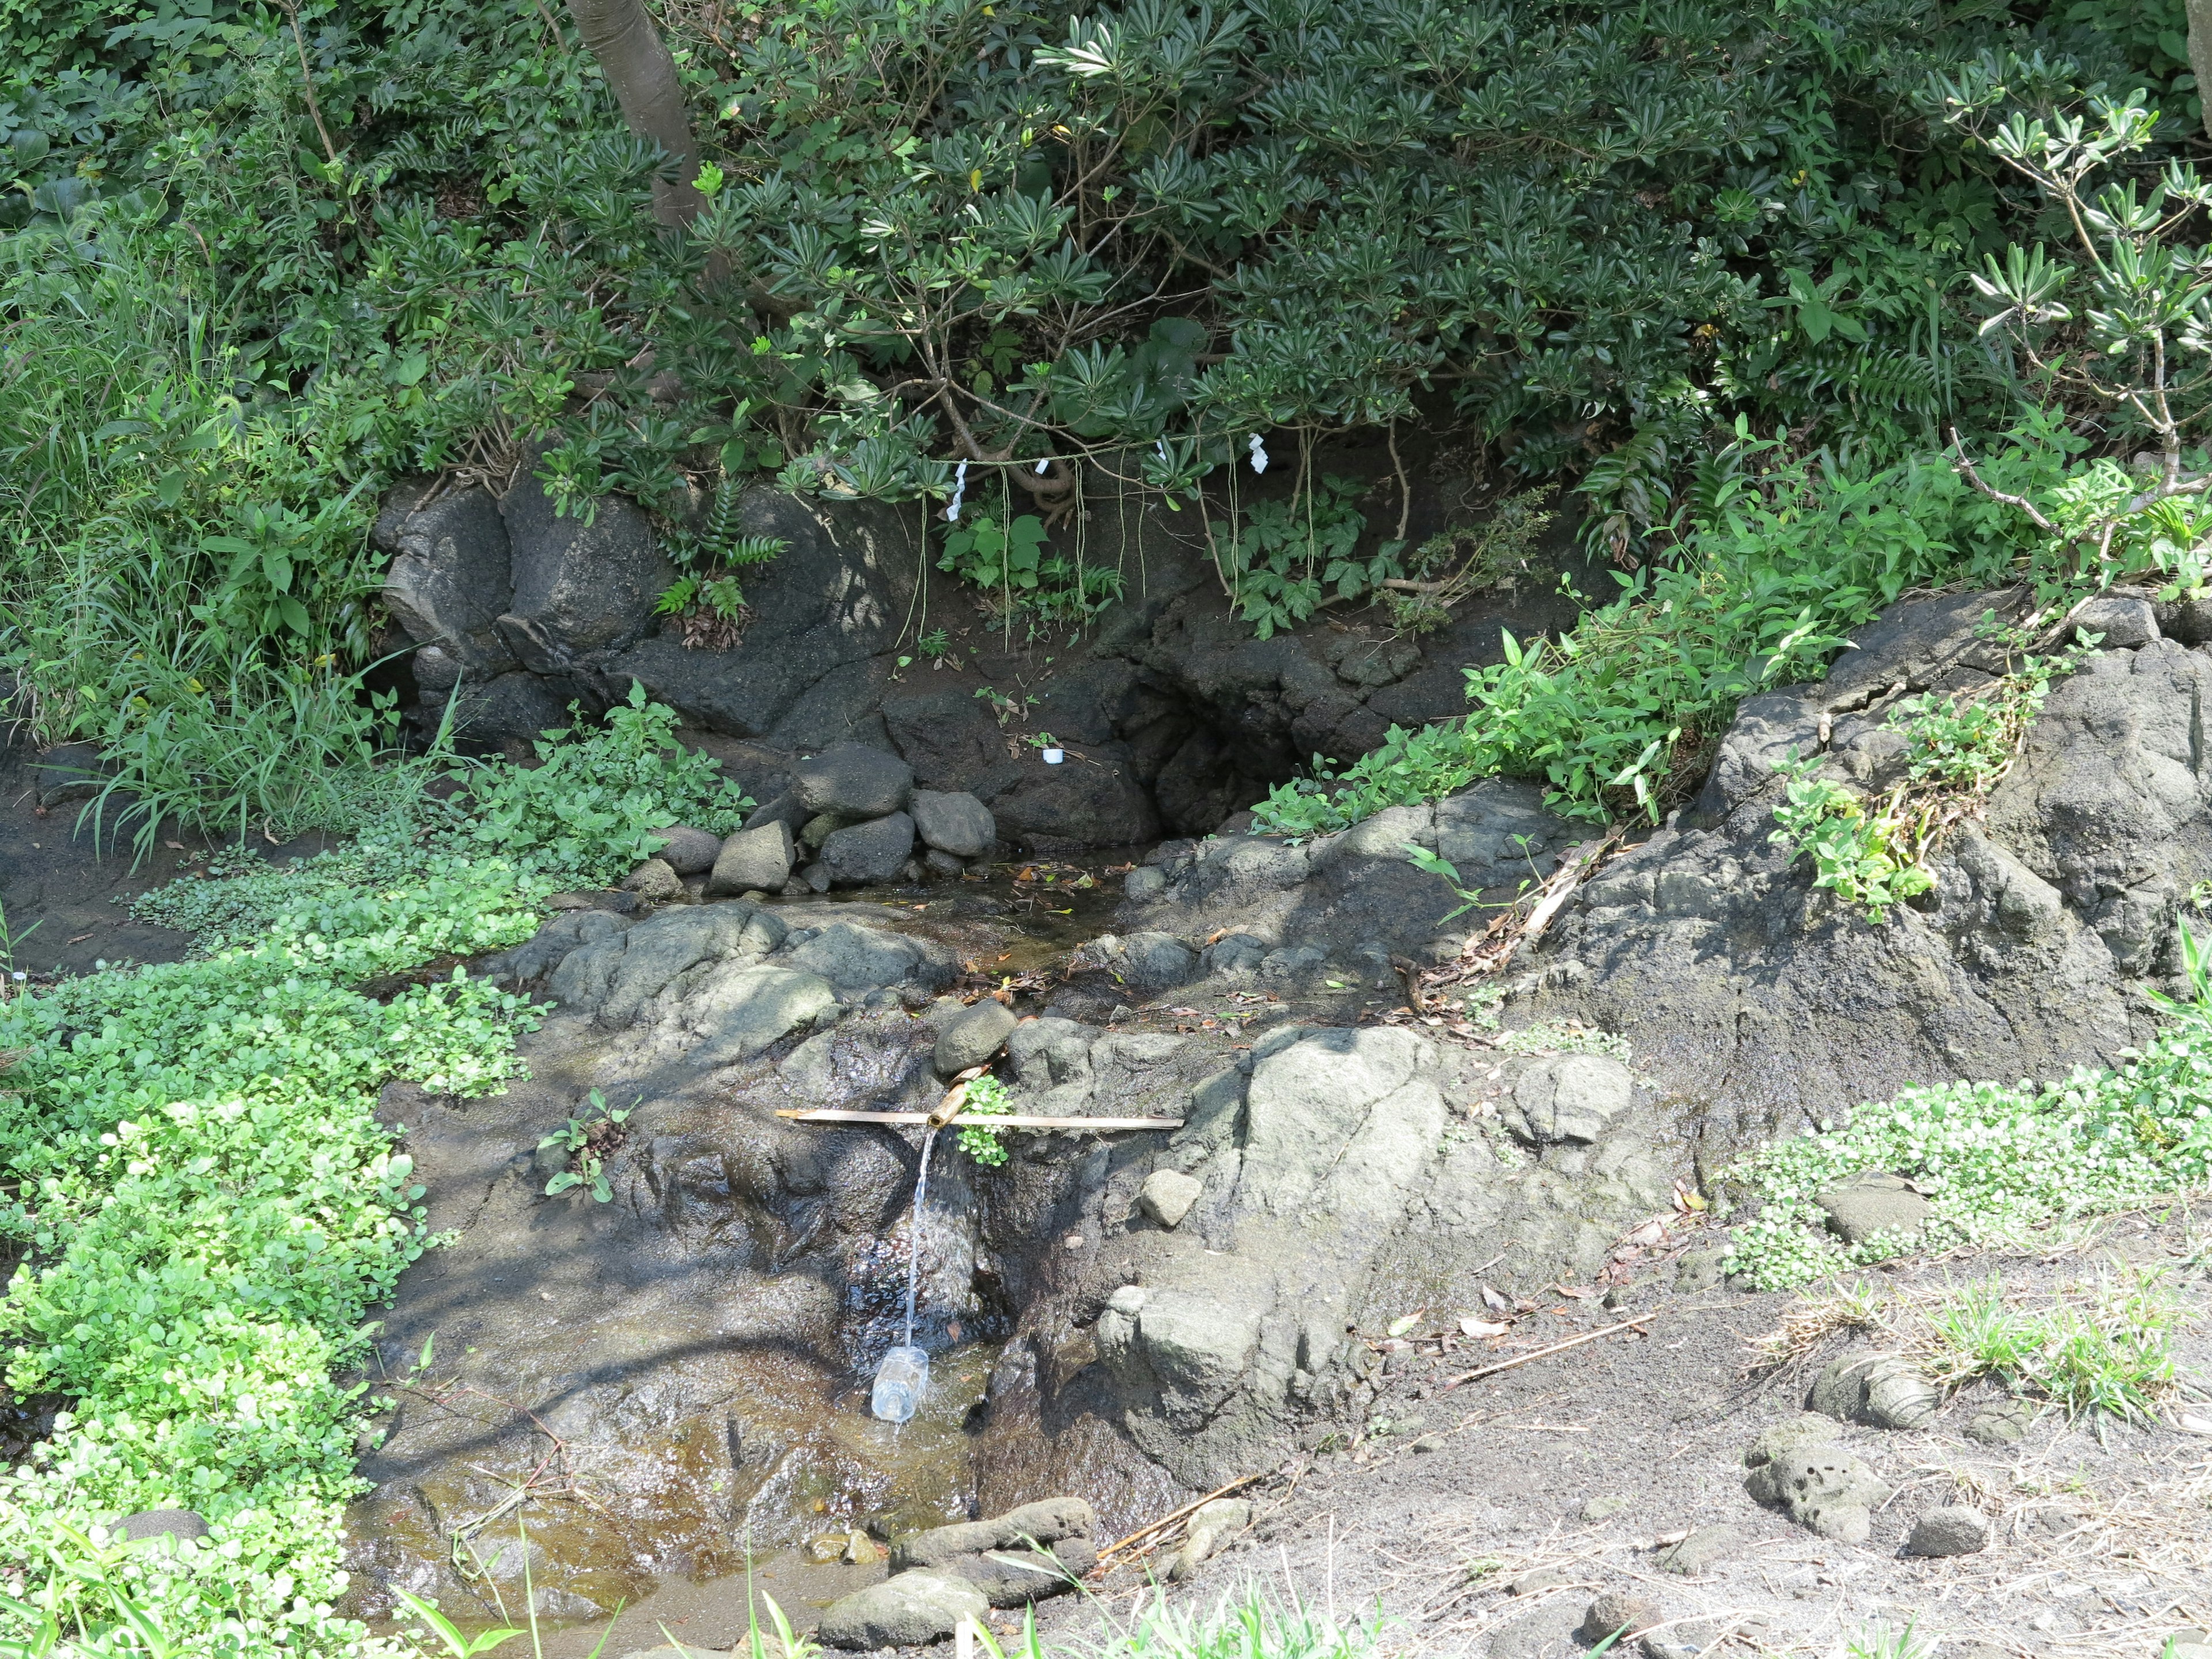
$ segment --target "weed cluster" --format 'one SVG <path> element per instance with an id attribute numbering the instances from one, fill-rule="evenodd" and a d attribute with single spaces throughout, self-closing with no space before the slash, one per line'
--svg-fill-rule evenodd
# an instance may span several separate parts
<path id="1" fill-rule="evenodd" d="M 1000 1129 L 970 1124 L 959 1129 L 958 1147 L 981 1166 L 996 1167 L 1005 1164 L 1010 1156 Z M 962 1109 L 965 1114 L 1001 1115 L 1012 1112 L 1015 1104 L 1005 1085 L 995 1077 L 986 1075 L 974 1079 L 967 1085 Z"/>
<path id="2" fill-rule="evenodd" d="M 2051 1219 L 2120 1208 L 2136 1200 L 2203 1185 L 2212 1175 L 2212 977 L 2195 941 L 2184 931 L 2181 942 L 2194 995 L 2186 1002 L 2159 998 L 2166 1024 L 2137 1055 L 2116 1069 L 2077 1068 L 2068 1079 L 2050 1085 L 1961 1082 L 1906 1090 L 1891 1101 L 1859 1105 L 1844 1125 L 1767 1147 L 1749 1158 L 1742 1171 L 1764 1201 L 1757 1218 L 1735 1230 L 1730 1247 L 1735 1267 L 1766 1290 L 1798 1286 L 1852 1266 L 1878 1262 L 1908 1249 L 2005 1239 Z M 1914 1240 L 1881 1235 L 1850 1247 L 1826 1232 L 1818 1195 L 1868 1171 L 1903 1175 L 1929 1198 L 1934 1213 Z"/>
<path id="3" fill-rule="evenodd" d="M 676 743 L 674 711 L 647 701 L 642 687 L 634 682 L 629 697 L 597 728 L 573 727 L 549 733 L 536 744 L 538 765 L 527 769 L 496 758 L 459 777 L 466 787 L 456 839 L 471 848 L 525 861 L 575 886 L 605 885 L 665 844 L 653 833 L 682 823 L 720 836 L 733 833 L 754 803 L 721 774 L 713 757 Z"/>
<path id="4" fill-rule="evenodd" d="M 434 860 L 429 872 L 389 885 L 354 885 L 380 854 L 353 859 L 347 878 L 295 881 L 295 904 L 274 905 L 265 882 L 232 902 L 179 899 L 174 914 L 204 920 L 213 953 L 185 963 L 101 972 L 0 1006 L 0 1043 L 18 1054 L 0 1113 L 0 1236 L 30 1250 L 0 1304 L 11 1389 L 64 1395 L 71 1407 L 26 1464 L 0 1476 L 0 1555 L 26 1575 L 0 1616 L 0 1639 L 33 1639 L 45 1625 L 87 1638 L 148 1618 L 169 1644 L 255 1650 L 376 1650 L 359 1626 L 338 1618 L 341 1509 L 353 1492 L 353 1429 L 363 1392 L 337 1379 L 364 1351 L 364 1315 L 428 1244 L 419 1184 L 374 1113 L 380 1085 L 397 1076 L 464 1097 L 493 1091 L 518 1073 L 513 1039 L 534 1019 L 526 1002 L 460 975 L 374 1002 L 350 988 L 456 953 L 498 949 L 532 933 L 548 882 L 498 859 Z M 125 1551 L 107 1529 L 125 1513 L 159 1507 L 191 1507 L 209 1519 L 210 1537 L 159 1551 Z"/>

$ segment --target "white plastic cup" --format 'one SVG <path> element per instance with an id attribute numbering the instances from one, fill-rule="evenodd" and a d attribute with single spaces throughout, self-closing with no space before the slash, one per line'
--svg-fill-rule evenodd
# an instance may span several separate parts
<path id="1" fill-rule="evenodd" d="M 890 1348 L 880 1364 L 873 1382 L 871 1407 L 872 1415 L 882 1420 L 901 1425 L 911 1419 L 927 1392 L 930 1363 L 927 1352 L 917 1346 L 902 1346 Z"/>
<path id="2" fill-rule="evenodd" d="M 1064 750 L 1058 747 L 1048 747 L 1042 750 L 1042 757 L 1045 764 L 1058 765 L 1063 763 L 1065 757 Z"/>

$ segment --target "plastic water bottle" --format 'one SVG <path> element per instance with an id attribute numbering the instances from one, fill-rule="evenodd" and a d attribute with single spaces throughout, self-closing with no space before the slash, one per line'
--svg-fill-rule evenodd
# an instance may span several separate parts
<path id="1" fill-rule="evenodd" d="M 889 1349 L 879 1366 L 873 1382 L 871 1409 L 876 1419 L 902 1425 L 912 1418 L 928 1389 L 929 1360 L 926 1352 L 917 1346 L 902 1346 Z"/>

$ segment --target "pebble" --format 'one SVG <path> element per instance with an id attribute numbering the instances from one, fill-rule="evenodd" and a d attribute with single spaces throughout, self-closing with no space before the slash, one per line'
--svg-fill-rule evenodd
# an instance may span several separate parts
<path id="1" fill-rule="evenodd" d="M 1581 1519 L 1587 1522 L 1601 1522 L 1630 1508 L 1630 1499 L 1616 1494 L 1602 1494 L 1590 1498 L 1583 1504 L 1580 1512 Z"/>
<path id="2" fill-rule="evenodd" d="M 1934 1558 L 1949 1557 L 1978 1553 L 1987 1546 L 1990 1534 L 1988 1518 L 1978 1511 L 1964 1506 L 1944 1506 L 1923 1514 L 1913 1525 L 1905 1549 L 1907 1554 Z"/>
<path id="3" fill-rule="evenodd" d="M 1589 1603 L 1577 1633 L 1583 1642 L 1593 1645 L 1620 1632 L 1624 1641 L 1632 1639 L 1647 1629 L 1662 1622 L 1664 1615 L 1656 1602 L 1623 1592 L 1612 1591 L 1601 1594 Z"/>
<path id="4" fill-rule="evenodd" d="M 1446 1443 L 1444 1437 L 1438 1435 L 1425 1435 L 1413 1442 L 1412 1450 L 1418 1454 L 1432 1453 L 1443 1450 Z"/>

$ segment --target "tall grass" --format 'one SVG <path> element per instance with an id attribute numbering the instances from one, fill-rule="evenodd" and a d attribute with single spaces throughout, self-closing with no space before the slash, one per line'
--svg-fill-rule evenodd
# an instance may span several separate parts
<path id="1" fill-rule="evenodd" d="M 0 665 L 12 678 L 13 713 L 41 744 L 79 738 L 96 742 L 113 775 L 88 815 L 106 836 L 127 827 L 143 850 L 166 817 L 198 827 L 288 835 L 313 825 L 346 829 L 399 781 L 383 763 L 390 744 L 361 685 L 377 564 L 366 536 L 378 478 L 345 477 L 295 401 L 253 384 L 251 362 L 228 334 L 228 313 L 202 269 L 155 251 L 148 209 L 129 202 L 103 205 L 61 228 L 0 238 Z"/>

